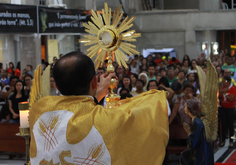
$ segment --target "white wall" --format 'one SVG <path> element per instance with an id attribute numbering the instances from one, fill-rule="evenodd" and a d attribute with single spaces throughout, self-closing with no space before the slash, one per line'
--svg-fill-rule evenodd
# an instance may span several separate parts
<path id="1" fill-rule="evenodd" d="M 184 52 L 177 52 L 177 57 L 181 59 L 182 58 L 181 54 L 188 54 L 192 58 L 196 58 L 197 54 L 198 55 L 196 50 L 197 44 L 196 35 L 196 31 L 204 30 L 208 30 L 212 31 L 213 30 L 234 29 L 236 28 L 234 19 L 235 19 L 236 14 L 234 11 L 218 10 L 220 11 L 203 12 L 193 11 L 185 12 L 175 11 L 167 12 L 163 11 L 159 12 L 140 12 L 134 14 L 136 18 L 134 21 L 134 29 L 136 29 L 136 32 L 147 33 L 152 33 L 152 35 L 148 37 L 145 35 L 141 37 L 138 41 L 137 45 L 141 45 L 142 48 L 138 47 L 137 46 L 138 52 L 144 47 L 149 48 L 149 43 L 153 36 L 157 36 L 161 33 L 167 33 L 165 32 L 173 33 L 177 31 L 184 32 L 184 40 L 176 41 L 176 44 L 184 45 Z M 169 47 L 173 44 L 169 44 L 173 41 L 173 37 L 167 35 L 166 37 L 158 37 L 157 39 L 162 45 L 166 45 Z M 212 38 L 212 33 L 210 37 Z M 208 40 L 214 40 L 210 39 Z"/>

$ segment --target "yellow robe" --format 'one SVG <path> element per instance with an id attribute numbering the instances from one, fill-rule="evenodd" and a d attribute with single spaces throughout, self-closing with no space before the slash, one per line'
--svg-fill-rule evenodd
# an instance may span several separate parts
<path id="1" fill-rule="evenodd" d="M 59 110 L 66 110 L 74 113 L 72 117 L 69 119 L 67 127 L 66 136 L 67 142 L 72 145 L 81 142 L 88 134 L 93 126 L 96 128 L 101 135 L 111 158 L 111 165 L 161 165 L 165 156 L 165 149 L 167 145 L 169 137 L 168 112 L 166 97 L 166 92 L 162 91 L 152 90 L 141 94 L 139 96 L 128 99 L 122 102 L 127 102 L 115 109 L 105 109 L 101 106 L 95 104 L 92 98 L 85 96 L 48 96 L 41 99 L 33 105 L 30 111 L 30 124 L 31 134 L 30 155 L 31 159 L 35 158 L 39 153 L 44 151 L 37 151 L 37 147 L 34 135 L 32 131 L 36 122 L 43 113 Z M 54 159 L 45 161 L 41 164 L 63 164 L 63 162 L 56 162 Z M 70 153 L 66 156 L 70 157 Z"/>

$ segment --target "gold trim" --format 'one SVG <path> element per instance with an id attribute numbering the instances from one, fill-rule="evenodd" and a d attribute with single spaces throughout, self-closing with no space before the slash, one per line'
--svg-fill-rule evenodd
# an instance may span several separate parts
<path id="1" fill-rule="evenodd" d="M 20 102 L 19 105 L 19 110 L 28 110 L 29 108 L 29 102 Z"/>

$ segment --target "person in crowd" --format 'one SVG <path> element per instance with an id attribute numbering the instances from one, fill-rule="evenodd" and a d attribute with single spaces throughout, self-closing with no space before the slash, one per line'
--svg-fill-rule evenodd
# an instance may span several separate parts
<path id="1" fill-rule="evenodd" d="M 175 77 L 174 68 L 173 67 L 169 67 L 167 71 L 167 79 L 169 83 L 169 86 L 171 86 L 172 82 L 176 81 L 178 79 L 176 78 Z"/>
<path id="2" fill-rule="evenodd" d="M 180 68 L 176 67 L 174 71 L 175 76 L 174 77 L 178 79 L 178 73 L 179 75 Z"/>
<path id="3" fill-rule="evenodd" d="M 161 68 L 160 71 L 161 78 L 162 77 L 166 77 L 167 73 L 166 75 L 166 69 L 165 68 Z"/>
<path id="4" fill-rule="evenodd" d="M 159 80 L 163 77 L 161 75 L 157 75 L 156 78 L 156 82 L 159 83 Z M 164 77 L 165 77 L 165 76 L 164 75 Z"/>
<path id="5" fill-rule="evenodd" d="M 131 93 L 133 96 L 137 96 L 144 92 L 143 88 L 144 86 L 144 81 L 140 79 L 139 78 L 136 82 L 136 90 L 131 92 Z"/>
<path id="6" fill-rule="evenodd" d="M 6 63 L 6 69 L 8 73 L 12 73 L 12 75 L 14 75 L 15 69 L 14 64 L 11 62 L 9 62 L 9 68 L 8 65 L 8 60 Z"/>
<path id="7" fill-rule="evenodd" d="M 197 71 L 196 67 L 198 64 L 196 60 L 194 58 L 191 62 L 191 67 L 188 71 L 188 73 L 192 72 L 193 73 L 197 73 Z"/>
<path id="8" fill-rule="evenodd" d="M 33 78 L 33 69 L 32 65 L 28 64 L 26 67 L 27 74 L 30 74 Z M 47 63 L 46 61 L 44 64 Z M 45 68 L 47 67 L 46 65 Z"/>
<path id="9" fill-rule="evenodd" d="M 149 66 L 150 65 L 154 65 L 155 67 L 155 62 L 153 60 L 152 55 L 148 55 L 147 60 L 147 65 Z"/>
<path id="10" fill-rule="evenodd" d="M 135 59 L 133 59 L 130 66 L 130 71 L 133 73 L 138 74 L 139 72 L 139 65 L 137 60 Z"/>
<path id="11" fill-rule="evenodd" d="M 17 77 L 21 78 L 21 72 L 20 65 L 20 61 L 19 63 L 18 61 L 17 66 L 15 70 L 14 75 L 19 76 Z"/>
<path id="12" fill-rule="evenodd" d="M 9 85 L 9 77 L 8 79 L 6 70 L 2 70 L 0 79 L 1 87 L 2 90 L 5 85 Z"/>
<path id="13" fill-rule="evenodd" d="M 198 57 L 197 60 L 198 64 L 202 64 L 203 62 L 206 58 L 206 54 L 202 52 L 201 53 Z"/>
<path id="14" fill-rule="evenodd" d="M 232 83 L 235 87 L 236 85 L 236 81 L 234 79 L 233 77 L 232 79 L 231 75 L 231 71 L 229 69 L 225 69 L 224 72 L 224 74 L 222 75 L 231 77 L 231 82 L 231 85 Z M 219 82 L 222 82 L 223 79 L 222 76 L 219 80 Z"/>
<path id="15" fill-rule="evenodd" d="M 138 75 L 133 73 L 132 73 L 130 77 L 131 78 L 132 88 L 136 86 L 136 82 L 138 78 Z"/>
<path id="16" fill-rule="evenodd" d="M 120 91 L 120 95 L 127 93 L 131 93 L 130 92 L 127 88 L 122 88 Z"/>
<path id="17" fill-rule="evenodd" d="M 211 63 L 213 64 L 212 65 L 215 67 L 219 64 L 215 61 Z"/>
<path id="18" fill-rule="evenodd" d="M 180 124 L 182 125 L 184 122 L 190 125 L 192 122 L 191 123 L 191 118 L 186 114 L 185 113 L 185 105 L 187 100 L 193 99 L 197 101 L 199 104 L 199 100 L 195 97 L 193 95 L 194 87 L 190 84 L 185 84 L 185 87 L 184 85 L 183 90 L 184 96 L 180 97 L 177 98 L 174 104 L 171 116 L 170 117 L 169 123 L 170 125 L 176 116 L 178 112 L 180 119 Z M 200 112 L 200 109 L 199 110 Z"/>
<path id="19" fill-rule="evenodd" d="M 189 67 L 190 64 L 188 60 L 185 60 L 183 64 L 182 69 L 186 71 L 187 73 L 190 68 Z"/>
<path id="20" fill-rule="evenodd" d="M 234 124 L 235 110 L 235 103 L 236 89 L 231 83 L 231 77 L 227 76 L 224 76 L 222 81 L 223 85 L 223 87 L 220 91 L 221 103 L 221 107 L 219 113 L 220 118 L 222 123 L 222 142 L 218 145 L 221 147 L 225 146 L 226 132 L 227 134 L 229 129 L 230 138 L 232 136 L 234 136 L 234 127 L 233 122 Z M 229 143 L 230 141 L 229 148 L 231 148 L 233 147 L 233 139 L 229 138 Z"/>
<path id="21" fill-rule="evenodd" d="M 171 106 L 174 105 L 175 102 L 178 97 L 182 97 L 184 95 L 183 90 L 183 88 L 181 84 L 177 81 L 176 81 L 171 84 L 171 88 L 174 92 L 174 95 L 171 102 Z"/>
<path id="22" fill-rule="evenodd" d="M 145 72 L 146 74 L 147 72 L 148 67 L 147 63 L 147 59 L 145 58 L 143 58 L 141 62 L 141 66 L 139 68 L 139 73 Z"/>
<path id="23" fill-rule="evenodd" d="M 195 99 L 191 99 L 186 101 L 185 110 L 185 114 L 186 114 L 191 118 L 192 122 L 191 121 L 192 126 L 187 128 L 186 127 L 188 134 L 188 144 L 189 148 L 181 153 L 180 160 L 181 165 L 214 165 L 214 154 L 211 142 L 208 142 L 206 138 L 205 127 L 201 119 L 202 115 L 201 117 L 199 110 L 198 112 L 199 107 L 198 103 Z"/>
<path id="24" fill-rule="evenodd" d="M 22 81 L 21 80 L 17 80 L 14 87 L 14 92 L 9 98 L 9 102 L 10 118 L 10 123 L 19 123 L 19 109 L 18 104 L 21 102 L 27 101 L 27 97 L 25 95 L 24 89 L 24 85 Z"/>
<path id="25" fill-rule="evenodd" d="M 101 75 L 105 73 L 105 72 L 104 68 L 99 67 L 97 70 L 97 75 L 99 79 Z"/>
<path id="26" fill-rule="evenodd" d="M 21 71 L 21 75 L 20 80 L 24 81 L 24 78 L 27 73 L 26 69 L 23 69 L 22 73 Z"/>
<path id="27" fill-rule="evenodd" d="M 30 90 L 31 92 L 32 81 L 33 77 L 29 74 L 27 74 L 24 76 L 24 80 L 25 88 L 24 86 L 25 95 L 28 99 L 29 98 Z"/>
<path id="28" fill-rule="evenodd" d="M 131 65 L 127 64 L 127 68 L 126 68 L 124 73 L 126 73 L 124 74 L 130 77 L 132 73 L 131 70 L 130 66 Z M 138 66 L 138 68 L 139 68 L 139 67 Z"/>
<path id="29" fill-rule="evenodd" d="M 163 90 L 167 91 L 168 94 L 167 99 L 169 103 L 170 103 L 174 95 L 174 91 L 171 89 L 168 81 L 166 77 L 162 77 L 159 81 L 159 85 L 158 90 Z"/>
<path id="30" fill-rule="evenodd" d="M 155 68 L 154 66 L 155 71 L 154 75 L 157 76 L 159 73 L 159 68 L 155 66 Z"/>
<path id="31" fill-rule="evenodd" d="M 157 67 L 158 67 L 159 70 L 163 68 L 166 69 L 167 69 L 166 65 L 164 64 L 164 60 L 159 62 Z"/>
<path id="32" fill-rule="evenodd" d="M 131 92 L 135 90 L 135 88 L 132 88 L 131 79 L 129 76 L 123 76 L 121 88 L 120 86 L 117 90 L 117 94 L 120 95 L 120 91 L 122 88 L 126 88 L 130 91 L 128 92 Z"/>
<path id="33" fill-rule="evenodd" d="M 222 70 L 229 69 L 231 73 L 231 74 L 235 72 L 235 66 L 233 64 L 233 57 L 229 55 L 227 55 L 227 63 L 222 66 Z"/>
<path id="34" fill-rule="evenodd" d="M 197 80 L 197 73 L 189 73 L 187 76 L 188 83 L 189 83 L 194 86 L 194 85 Z"/>
<path id="35" fill-rule="evenodd" d="M 134 97 L 129 93 L 123 93 L 122 95 L 121 93 L 120 100 L 122 100 L 128 98 Z"/>
<path id="36" fill-rule="evenodd" d="M 178 67 L 180 71 L 182 69 L 182 67 L 181 63 L 177 63 L 176 66 L 177 69 Z"/>
<path id="37" fill-rule="evenodd" d="M 189 57 L 186 53 L 186 55 L 184 55 L 181 65 L 184 66 L 184 61 L 187 60 L 190 67 L 190 62 L 191 62 Z"/>
<path id="38" fill-rule="evenodd" d="M 182 86 L 182 87 L 186 84 L 190 82 L 187 80 L 186 79 L 186 72 L 184 70 L 180 70 L 178 75 L 178 79 L 175 81 L 178 81 Z M 171 85 L 170 84 L 170 86 L 171 86 Z"/>
<path id="39" fill-rule="evenodd" d="M 163 59 L 165 60 L 163 61 L 165 66 L 168 66 L 169 64 L 168 60 L 167 59 Z"/>
<path id="40" fill-rule="evenodd" d="M 49 63 L 48 62 L 44 62 L 42 66 L 43 71 L 44 70 L 48 67 Z M 32 72 L 32 74 L 33 74 L 33 73 Z"/>
<path id="41" fill-rule="evenodd" d="M 139 66 L 143 65 L 142 64 L 142 59 L 144 58 L 143 55 L 139 55 L 139 61 L 138 59 L 139 63 Z"/>
<path id="42" fill-rule="evenodd" d="M 223 75 L 221 66 L 219 65 L 217 65 L 216 68 L 217 74 L 218 72 L 218 77 L 221 78 L 222 78 Z"/>
<path id="43" fill-rule="evenodd" d="M 156 80 L 155 71 L 155 66 L 153 65 L 149 65 L 148 68 L 148 81 L 152 80 Z"/>
<path id="44" fill-rule="evenodd" d="M 13 94 L 15 88 L 15 84 L 17 81 L 18 80 L 19 80 L 18 76 L 11 76 L 9 81 L 9 85 L 5 85 L 3 89 L 2 90 L 2 98 L 5 99 L 6 99 L 6 103 L 8 104 L 8 100 L 9 96 Z"/>
<path id="45" fill-rule="evenodd" d="M 159 63 L 160 61 L 164 61 L 162 58 L 162 54 L 160 53 L 157 54 L 157 59 L 155 61 L 156 66 L 160 64 Z"/>
<path id="46" fill-rule="evenodd" d="M 216 56 L 213 56 L 211 60 L 213 62 L 217 62 L 217 60 Z"/>
<path id="47" fill-rule="evenodd" d="M 217 61 L 218 65 L 221 66 L 222 66 L 222 59 L 220 57 Z"/>
<path id="48" fill-rule="evenodd" d="M 123 77 L 125 74 L 124 75 L 125 70 L 123 66 L 117 66 L 116 70 L 117 78 L 120 73 Z"/>
<path id="49" fill-rule="evenodd" d="M 59 92 L 56 86 L 55 80 L 54 79 L 52 75 L 50 78 L 50 95 L 53 96 L 60 96 L 61 93 Z"/>
<path id="50" fill-rule="evenodd" d="M 152 90 L 150 89 L 154 89 L 158 90 L 158 86 L 159 86 L 157 82 L 158 81 L 152 80 L 151 79 L 148 83 L 147 87 L 147 91 Z"/>
<path id="51" fill-rule="evenodd" d="M 174 64 L 175 67 L 176 65 L 176 64 L 180 62 L 176 57 L 172 57 L 169 61 L 169 64 Z"/>
<path id="52" fill-rule="evenodd" d="M 54 56 L 53 59 L 53 63 L 51 63 L 51 68 L 53 68 L 55 64 L 58 60 L 56 56 Z"/>
<path id="53" fill-rule="evenodd" d="M 115 61 L 113 61 L 112 64 L 114 68 L 117 68 L 119 66 L 117 62 Z"/>
<path id="54" fill-rule="evenodd" d="M 146 89 L 148 82 L 148 77 L 146 73 L 140 73 L 138 77 L 138 79 L 140 79 L 144 81 L 144 88 L 143 86 L 145 92 L 146 90 Z"/>

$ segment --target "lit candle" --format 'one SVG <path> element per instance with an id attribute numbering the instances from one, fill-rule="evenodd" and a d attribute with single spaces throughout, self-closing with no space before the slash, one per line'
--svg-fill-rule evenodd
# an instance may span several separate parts
<path id="1" fill-rule="evenodd" d="M 29 128 L 29 118 L 28 120 L 29 113 L 28 106 L 29 106 L 28 104 L 30 103 L 26 102 L 22 102 L 20 103 L 19 104 L 20 119 L 20 128 Z"/>
<path id="2" fill-rule="evenodd" d="M 28 115 L 29 117 L 29 110 L 20 110 L 20 127 L 23 128 L 28 128 L 29 126 Z"/>

